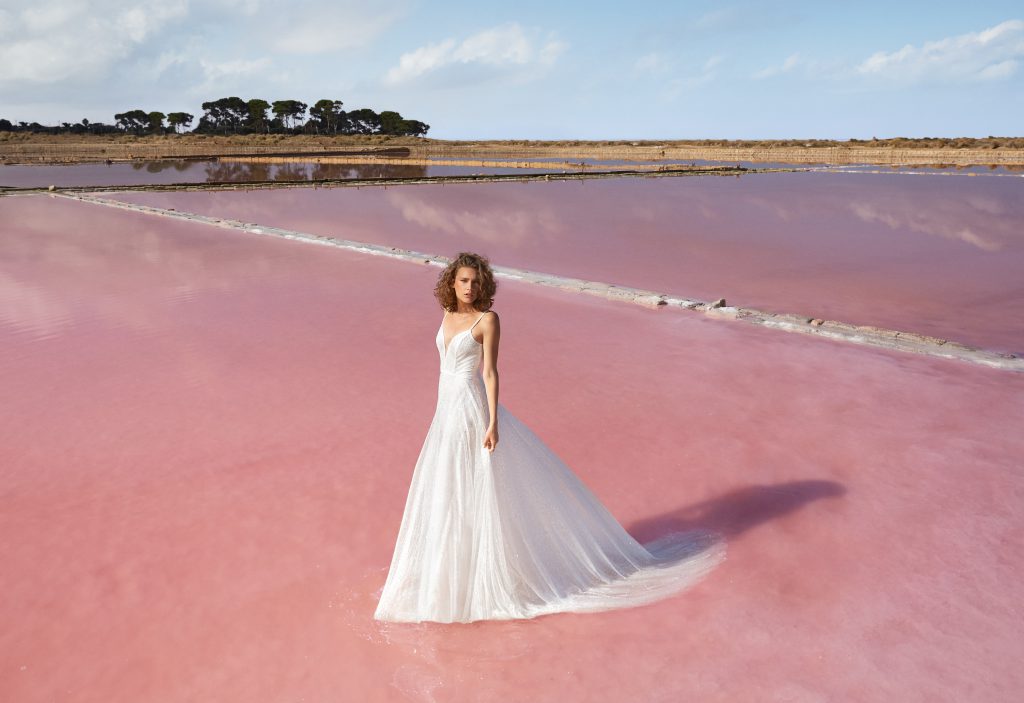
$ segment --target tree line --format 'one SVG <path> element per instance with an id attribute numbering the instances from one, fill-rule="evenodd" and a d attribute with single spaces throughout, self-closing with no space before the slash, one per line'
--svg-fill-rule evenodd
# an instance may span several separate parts
<path id="1" fill-rule="evenodd" d="M 327 135 L 350 134 L 371 134 L 424 136 L 431 127 L 421 121 L 403 118 L 397 111 L 376 112 L 368 107 L 346 112 L 340 100 L 320 99 L 311 106 L 297 100 L 281 100 L 270 102 L 257 98 L 245 100 L 235 96 L 202 103 L 203 114 L 193 129 L 188 129 L 195 120 L 194 115 L 184 112 L 167 113 L 137 109 L 115 114 L 115 123 L 110 125 L 85 119 L 76 124 L 64 122 L 58 127 L 22 122 L 15 125 L 5 119 L 0 119 L 0 131 L 23 131 L 53 133 L 63 132 L 101 134 L 124 133 L 139 135 L 180 133 L 209 134 L 320 134 Z"/>

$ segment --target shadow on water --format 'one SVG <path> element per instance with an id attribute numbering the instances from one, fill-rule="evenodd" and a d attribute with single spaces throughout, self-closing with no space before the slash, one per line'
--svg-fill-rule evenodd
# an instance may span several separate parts
<path id="1" fill-rule="evenodd" d="M 365 592 L 351 592 L 343 599 L 346 625 L 362 638 L 393 653 L 400 652 L 393 665 L 388 687 L 408 700 L 429 701 L 457 694 L 482 694 L 481 686 L 492 676 L 496 667 L 507 667 L 540 651 L 562 636 L 560 627 L 539 627 L 551 616 L 540 616 L 529 620 L 483 621 L 455 626 L 432 623 L 396 623 L 378 622 L 369 617 L 381 588 L 368 599 Z M 684 550 L 676 556 L 684 559 L 699 556 L 702 551 L 711 549 L 719 541 L 735 537 L 754 527 L 798 510 L 814 500 L 844 496 L 847 488 L 833 481 L 805 480 L 772 485 L 752 485 L 726 493 L 718 497 L 634 523 L 628 531 L 646 546 L 675 540 Z M 364 583 L 382 585 L 388 568 L 366 574 Z"/>
<path id="2" fill-rule="evenodd" d="M 817 480 L 804 480 L 772 485 L 751 485 L 731 491 L 713 499 L 693 504 L 653 517 L 633 523 L 627 530 L 640 541 L 645 542 L 672 533 L 708 529 L 719 532 L 727 539 L 733 538 L 756 526 L 795 511 L 815 500 L 844 496 L 847 490 L 843 485 L 833 481 Z"/>

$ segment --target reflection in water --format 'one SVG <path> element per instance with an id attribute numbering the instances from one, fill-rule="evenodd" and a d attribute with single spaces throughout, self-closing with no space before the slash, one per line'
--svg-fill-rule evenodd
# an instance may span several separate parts
<path id="1" fill-rule="evenodd" d="M 877 203 L 853 202 L 848 205 L 851 211 L 859 218 L 868 223 L 880 223 L 892 230 L 906 230 L 926 233 L 964 242 L 988 251 L 996 251 L 1002 248 L 1002 242 L 991 235 L 978 233 L 971 224 L 966 224 L 963 219 L 951 217 L 952 212 L 962 208 L 964 203 L 944 203 L 933 209 L 925 211 L 912 207 L 904 200 L 895 199 L 895 201 L 881 204 Z M 977 203 L 968 201 L 969 206 Z"/>
<path id="2" fill-rule="evenodd" d="M 83 318 L 102 321 L 109 326 L 147 334 L 154 324 L 152 309 L 145 300 L 130 292 L 138 288 L 153 290 L 158 283 L 166 299 L 180 304 L 209 291 L 224 292 L 230 286 L 225 278 L 206 276 L 210 264 L 212 231 L 183 236 L 180 223 L 93 206 L 87 208 L 70 200 L 44 195 L 0 198 L 0 222 L 4 223 L 0 236 L 0 321 L 17 333 L 39 340 L 62 335 L 70 324 L 80 324 Z M 228 257 L 222 264 L 240 279 L 251 277 L 273 279 L 275 262 L 267 257 L 255 255 L 243 261 Z"/>
<path id="3" fill-rule="evenodd" d="M 737 178 L 701 177 L 518 183 L 424 185 L 413 188 L 302 190 L 259 192 L 122 194 L 118 199 L 360 241 L 446 255 L 472 247 L 485 252 L 498 264 L 703 299 L 726 298 L 730 304 L 927 334 L 997 350 L 1024 351 L 1024 302 L 1019 291 L 1024 258 L 1024 182 L 1013 178 L 953 178 L 863 174 L 785 173 L 747 175 Z"/>
<path id="4" fill-rule="evenodd" d="M 29 282 L 16 277 L 14 271 L 0 271 L 0 323 L 29 334 L 34 340 L 42 340 L 59 335 L 60 331 L 68 324 L 72 314 L 65 297 Z M 0 259 L 8 253 L 0 246 Z"/>
<path id="5" fill-rule="evenodd" d="M 131 162 L 131 167 L 136 171 L 143 170 L 150 174 L 160 173 L 168 170 L 172 170 L 181 173 L 186 171 L 193 167 L 196 162 L 183 160 L 155 160 L 153 161 Z"/>
<path id="6" fill-rule="evenodd" d="M 958 241 L 989 251 L 995 251 L 1007 246 L 1024 246 L 1024 239 L 1018 224 L 1024 214 L 1020 208 L 1010 205 L 1011 194 L 1020 189 L 1015 183 L 1001 189 L 990 184 L 975 191 L 964 188 L 936 187 L 886 187 L 885 183 L 870 184 L 882 187 L 869 187 L 862 181 L 851 188 L 840 182 L 836 188 L 814 193 L 802 198 L 781 198 L 752 194 L 743 196 L 741 202 L 772 216 L 764 225 L 790 225 L 807 229 L 814 222 L 830 222 L 843 223 L 842 211 L 848 211 L 875 230 L 882 231 L 879 225 L 893 232 L 911 232 Z M 711 203 L 703 203 L 700 210 L 705 217 L 713 217 Z"/>
<path id="7" fill-rule="evenodd" d="M 50 185 L 61 187 L 221 182 L 284 181 L 288 182 L 333 179 L 416 178 L 440 175 L 465 175 L 476 173 L 516 172 L 516 169 L 476 168 L 469 167 L 349 163 L 318 163 L 298 161 L 282 163 L 243 163 L 208 160 L 185 160 L 176 159 L 132 162 L 75 164 L 71 165 L 0 165 L 0 187 L 46 187 Z M 531 172 L 520 168 L 518 172 Z"/>
<path id="8" fill-rule="evenodd" d="M 337 179 L 395 178 L 421 178 L 427 175 L 427 166 L 416 165 L 362 164 L 324 163 L 302 162 L 270 163 L 251 163 L 214 161 L 205 163 L 206 182 L 298 181 Z"/>
<path id="9" fill-rule="evenodd" d="M 386 678 L 387 684 L 411 700 L 430 701 L 448 699 L 455 695 L 464 695 L 469 699 L 487 699 L 486 692 L 494 672 L 552 647 L 552 634 L 544 625 L 557 620 L 557 616 L 542 616 L 531 620 L 487 621 L 449 625 L 429 622 L 415 623 L 398 623 L 378 621 L 371 616 L 387 574 L 386 566 L 366 571 L 351 588 L 340 594 L 334 604 L 340 611 L 339 619 L 352 634 L 372 647 L 379 662 L 395 662 Z M 372 584 L 377 585 L 376 592 L 370 593 Z"/>
<path id="10" fill-rule="evenodd" d="M 534 203 L 535 207 L 525 207 L 513 198 L 511 202 L 502 194 L 492 200 L 486 190 L 469 205 L 453 207 L 448 203 L 435 201 L 435 193 L 418 191 L 414 189 L 395 189 L 387 191 L 386 198 L 401 215 L 404 220 L 418 227 L 443 233 L 447 235 L 472 237 L 486 244 L 497 244 L 507 246 L 535 246 L 565 231 L 568 226 L 553 203 Z"/>
<path id="11" fill-rule="evenodd" d="M 559 162 L 545 161 L 538 168 L 498 167 L 493 162 L 522 163 L 522 159 L 486 157 L 491 166 L 459 166 L 441 159 L 428 165 L 381 163 L 316 163 L 299 159 L 285 163 L 230 163 L 209 159 L 167 159 L 110 163 L 88 163 L 64 165 L 0 165 L 0 187 L 66 187 L 124 185 L 154 185 L 179 183 L 279 181 L 284 182 L 337 179 L 412 178 L 447 176 L 573 172 L 586 165 L 594 171 L 635 167 L 646 168 L 653 166 L 742 166 L 748 168 L 792 168 L 794 164 L 759 162 L 712 162 L 697 160 L 634 161 L 599 159 L 574 159 Z M 952 167 L 948 170 L 938 167 L 896 166 L 855 166 L 815 167 L 846 171 L 872 171 L 952 173 L 996 173 L 1005 177 L 1024 166 L 986 166 Z"/>
<path id="12" fill-rule="evenodd" d="M 568 632 L 560 626 L 568 622 L 561 614 L 550 614 L 530 619 L 481 621 L 470 623 L 443 624 L 430 622 L 402 623 L 379 621 L 371 617 L 387 574 L 387 567 L 377 567 L 363 572 L 331 605 L 339 611 L 338 619 L 351 634 L 372 648 L 374 659 L 386 667 L 385 682 L 408 699 L 418 701 L 457 700 L 502 700 L 495 694 L 499 684 L 494 675 L 511 667 L 529 665 L 537 656 L 565 646 L 567 641 L 582 643 L 598 632 L 607 631 L 607 622 L 598 617 L 571 615 L 573 628 Z M 612 618 L 633 617 L 645 610 L 626 608 L 613 613 Z"/>

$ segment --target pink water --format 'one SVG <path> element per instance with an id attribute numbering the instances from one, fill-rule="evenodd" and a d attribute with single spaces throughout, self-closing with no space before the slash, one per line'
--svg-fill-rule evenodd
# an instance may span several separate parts
<path id="1" fill-rule="evenodd" d="M 438 269 L 40 196 L 0 199 L 0 486 L 0 555 L 4 598 L 0 605 L 0 689 L 9 701 L 408 701 L 702 700 L 1015 701 L 1021 689 L 1024 500 L 1024 376 L 714 320 L 677 310 L 653 310 L 502 281 L 495 308 L 502 318 L 501 400 L 548 441 L 638 539 L 693 525 L 720 529 L 728 536 L 729 557 L 707 580 L 671 600 L 625 611 L 466 626 L 384 625 L 371 619 L 394 545 L 411 471 L 436 400 L 438 310 L 430 294 Z"/>
<path id="2" fill-rule="evenodd" d="M 535 173 L 549 171 L 553 169 L 536 169 L 431 165 L 314 163 L 297 161 L 286 163 L 250 163 L 173 160 L 159 160 L 142 162 L 102 164 L 94 163 L 67 165 L 0 165 L 0 187 L 47 187 L 51 185 L 63 187 L 223 182 L 280 181 L 303 181 L 329 179 L 416 178 L 457 175 Z"/>
<path id="3" fill-rule="evenodd" d="M 636 178 L 566 182 L 423 185 L 415 187 L 241 192 L 127 193 L 112 198 L 445 255 L 464 249 L 483 251 L 500 264 L 704 299 L 724 298 L 731 304 L 922 333 L 1001 351 L 1024 352 L 1024 179 L 809 173 L 782 173 L 736 177 Z"/>
<path id="4" fill-rule="evenodd" d="M 65 187 L 223 182 L 282 181 L 302 181 L 326 179 L 388 178 L 415 178 L 477 174 L 521 174 L 549 172 L 552 168 L 482 167 L 435 165 L 356 164 L 318 163 L 297 161 L 281 164 L 224 162 L 204 160 L 163 159 L 147 161 L 53 165 L 0 165 L 0 187 Z M 752 169 L 780 167 L 805 167 L 809 165 L 774 162 L 751 162 L 747 161 L 713 162 L 702 160 L 662 160 L 566 159 L 559 157 L 542 160 L 546 162 L 564 162 L 570 165 L 555 171 L 573 171 L 572 164 L 589 164 L 591 171 L 626 168 L 640 164 L 656 164 L 676 166 L 696 165 L 739 165 Z M 847 170 L 898 170 L 914 172 L 997 174 L 1004 175 L 1017 173 L 1021 167 L 1007 166 L 974 166 L 960 167 L 848 165 L 840 168 Z M 519 162 L 520 158 L 486 156 L 485 160 Z"/>

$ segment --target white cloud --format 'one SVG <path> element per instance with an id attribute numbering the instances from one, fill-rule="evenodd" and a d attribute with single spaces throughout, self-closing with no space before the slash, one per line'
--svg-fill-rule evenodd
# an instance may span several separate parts
<path id="1" fill-rule="evenodd" d="M 1008 78 L 1016 72 L 1019 58 L 1024 57 L 1024 21 L 1013 19 L 979 32 L 972 32 L 925 43 L 919 47 L 909 44 L 893 52 L 880 51 L 870 56 L 857 66 L 857 72 L 865 76 L 877 76 L 895 80 L 911 82 L 934 80 L 998 80 Z"/>
<path id="2" fill-rule="evenodd" d="M 258 75 L 264 72 L 270 67 L 271 63 L 269 58 L 264 57 L 250 60 L 242 59 L 217 62 L 201 58 L 199 63 L 206 81 L 196 89 L 199 94 L 203 94 L 222 85 L 225 79 L 231 79 L 242 76 Z"/>
<path id="3" fill-rule="evenodd" d="M 699 73 L 683 78 L 682 81 L 685 86 L 691 87 L 695 87 L 709 83 L 717 78 L 717 68 L 724 60 L 722 56 L 718 55 L 713 55 L 706 60 L 701 66 Z"/>
<path id="4" fill-rule="evenodd" d="M 56 3 L 48 6 L 27 8 L 20 13 L 20 19 L 26 29 L 31 32 L 41 32 L 58 28 L 63 24 L 80 13 L 84 8 L 72 5 L 63 5 Z M 11 22 L 11 17 L 7 16 L 6 20 Z"/>
<path id="5" fill-rule="evenodd" d="M 450 62 L 452 53 L 456 46 L 456 41 L 452 38 L 437 44 L 428 45 L 402 55 L 397 66 L 390 69 L 386 77 L 387 82 L 397 83 L 414 78 L 434 70 Z"/>
<path id="6" fill-rule="evenodd" d="M 805 21 L 804 13 L 797 9 L 790 9 L 782 6 L 786 3 L 768 3 L 755 0 L 740 0 L 705 12 L 695 19 L 678 26 L 672 26 L 673 34 L 678 38 L 678 34 L 690 35 L 694 34 L 705 37 L 716 36 L 733 38 L 740 34 L 757 34 L 762 35 L 775 29 L 790 30 L 795 26 Z"/>
<path id="7" fill-rule="evenodd" d="M 388 11 L 377 11 L 353 0 L 296 0 L 286 6 L 267 0 L 111 0 L 51 0 L 33 5 L 26 0 L 0 10 L 0 86 L 23 87 L 38 96 L 48 84 L 56 92 L 62 85 L 76 88 L 85 83 L 110 80 L 116 74 L 142 69 L 148 80 L 154 80 L 153 69 L 172 67 L 205 76 L 209 80 L 230 75 L 248 75 L 247 65 L 268 60 L 247 55 L 246 46 L 273 57 L 342 51 L 370 44 L 405 13 L 406 0 L 390 4 Z M 221 41 L 226 31 L 238 41 Z"/>
<path id="8" fill-rule="evenodd" d="M 799 54 L 795 53 L 788 56 L 781 65 L 775 66 L 770 66 L 753 73 L 752 77 L 756 79 L 761 79 L 792 71 L 801 61 Z"/>
<path id="9" fill-rule="evenodd" d="M 30 7 L 17 12 L 6 11 L 2 17 L 5 39 L 0 46 L 0 64 L 5 68 L 0 75 L 0 84 L 48 84 L 71 80 L 90 79 L 102 74 L 118 61 L 127 57 L 155 33 L 187 15 L 187 0 L 148 0 L 127 6 L 122 1 L 91 4 L 63 0 L 40 7 Z"/>
<path id="10" fill-rule="evenodd" d="M 706 12 L 694 21 L 694 27 L 699 30 L 712 30 L 730 27 L 742 17 L 738 7 L 725 7 Z"/>
<path id="11" fill-rule="evenodd" d="M 550 35 L 543 39 L 535 32 L 528 32 L 515 22 L 481 31 L 459 42 L 451 38 L 438 43 L 424 46 L 402 55 L 397 65 L 391 68 L 385 76 L 385 82 L 392 85 L 406 82 L 448 66 L 473 64 L 494 67 L 545 67 L 551 65 L 566 48 L 564 43 Z"/>
<path id="12" fill-rule="evenodd" d="M 167 3 L 161 0 L 157 2 L 143 3 L 123 10 L 115 14 L 113 18 L 114 26 L 118 33 L 126 37 L 134 44 L 139 44 L 152 34 L 158 31 L 170 21 L 182 18 L 187 14 L 187 0 L 175 0 Z"/>
<path id="13" fill-rule="evenodd" d="M 278 23 L 265 25 L 268 40 L 273 48 L 285 53 L 304 54 L 327 53 L 347 49 L 367 46 L 405 14 L 404 5 L 392 6 L 386 11 L 378 9 L 376 4 L 350 1 L 337 1 L 329 4 L 317 3 L 317 7 L 296 9 L 291 5 L 286 6 L 288 11 L 280 12 Z"/>
<path id="14" fill-rule="evenodd" d="M 670 67 L 670 62 L 662 55 L 658 53 L 650 53 L 638 58 L 634 64 L 634 70 L 639 73 L 650 74 L 656 75 L 666 73 Z"/>
<path id="15" fill-rule="evenodd" d="M 633 73 L 638 77 L 651 79 L 657 82 L 659 99 L 672 102 L 685 92 L 712 82 L 718 78 L 720 65 L 724 62 L 726 57 L 720 54 L 713 54 L 698 64 L 691 61 L 684 62 L 663 53 L 653 52 L 639 57 L 633 64 Z"/>
<path id="16" fill-rule="evenodd" d="M 706 60 L 702 68 L 702 73 L 706 74 L 711 72 L 725 59 L 720 55 L 713 55 Z"/>
<path id="17" fill-rule="evenodd" d="M 718 76 L 718 68 L 726 58 L 716 53 L 704 61 L 696 71 L 691 70 L 685 74 L 676 77 L 669 81 L 662 93 L 663 99 L 673 100 L 679 97 L 685 90 L 699 87 L 715 80 Z"/>
<path id="18" fill-rule="evenodd" d="M 978 73 L 979 77 L 986 80 L 997 80 L 1010 77 L 1016 70 L 1019 64 L 1017 60 L 1007 60 L 987 66 Z"/>
<path id="19" fill-rule="evenodd" d="M 512 24 L 485 30 L 466 39 L 452 52 L 455 61 L 469 62 L 478 61 L 486 63 L 510 63 L 523 64 L 532 60 L 534 52 L 531 43 L 519 25 Z"/>

